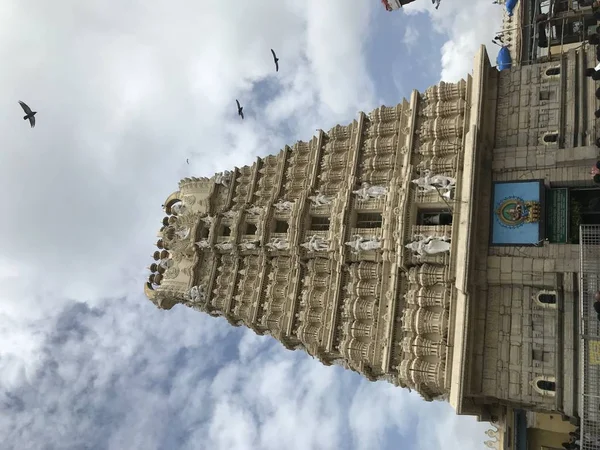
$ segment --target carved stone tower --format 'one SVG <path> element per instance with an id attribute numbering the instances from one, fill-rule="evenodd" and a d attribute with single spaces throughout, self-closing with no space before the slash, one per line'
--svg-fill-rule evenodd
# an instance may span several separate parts
<path id="1" fill-rule="evenodd" d="M 145 292 L 149 299 L 160 308 L 169 309 L 179 303 L 214 316 L 223 316 L 234 326 L 244 325 L 261 335 L 270 334 L 289 349 L 303 349 L 325 364 L 338 364 L 362 374 L 370 380 L 384 379 L 396 385 L 417 390 L 425 399 L 446 398 L 458 404 L 463 375 L 462 360 L 466 344 L 467 285 L 470 238 L 469 219 L 472 213 L 477 147 L 483 88 L 490 67 L 484 49 L 480 50 L 474 75 L 455 84 L 441 83 L 421 93 L 414 90 L 410 98 L 393 107 L 381 107 L 345 126 L 340 125 L 255 162 L 208 178 L 185 178 L 165 202 L 165 215 Z"/>

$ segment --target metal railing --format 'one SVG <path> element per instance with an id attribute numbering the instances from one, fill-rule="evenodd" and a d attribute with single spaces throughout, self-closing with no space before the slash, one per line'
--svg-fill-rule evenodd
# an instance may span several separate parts
<path id="1" fill-rule="evenodd" d="M 581 435 L 580 448 L 584 450 L 600 449 L 600 319 L 593 306 L 596 292 L 600 291 L 600 225 L 580 225 L 580 309 L 581 313 L 580 330 L 580 417 L 581 421 L 580 426 Z"/>

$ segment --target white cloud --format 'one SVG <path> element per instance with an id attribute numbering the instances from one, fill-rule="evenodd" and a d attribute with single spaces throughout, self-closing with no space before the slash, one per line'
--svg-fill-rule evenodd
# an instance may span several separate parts
<path id="1" fill-rule="evenodd" d="M 210 176 L 214 171 L 250 163 L 298 139 L 309 139 L 316 129 L 352 121 L 359 109 L 369 110 L 377 104 L 363 53 L 374 5 L 368 0 L 349 6 L 346 0 L 265 0 L 235 4 L 210 0 L 128 2 L 111 7 L 98 0 L 23 1 L 5 0 L 0 17 L 0 59 L 10 62 L 10 70 L 1 70 L 0 134 L 3 138 L 3 162 L 0 166 L 0 187 L 6 194 L 0 231 L 5 237 L 0 259 L 0 385 L 0 432 L 7 447 L 81 448 L 93 441 L 98 448 L 265 448 L 382 448 L 393 445 L 388 433 L 402 433 L 420 448 L 438 449 L 443 433 L 468 433 L 469 419 L 456 418 L 448 405 L 426 405 L 416 396 L 382 383 L 373 384 L 337 367 L 324 367 L 301 352 L 289 352 L 269 337 L 259 337 L 182 307 L 166 312 L 156 310 L 141 294 L 142 282 L 162 215 L 159 206 L 183 176 Z M 431 411 L 436 410 L 442 429 L 419 438 L 406 424 L 415 422 L 424 427 Z M 16 100 L 24 100 L 39 112 L 36 129 L 28 129 Z M 280 58 L 280 73 L 275 73 L 269 49 L 274 47 Z M 235 98 L 244 105 L 247 118 L 242 123 L 236 115 Z M 463 17 L 457 13 L 453 23 L 437 24 L 450 30 Z M 479 434 L 471 432 L 471 448 L 482 442 Z M 445 71 L 459 70 L 449 61 Z M 407 31 L 404 39 L 416 39 Z"/>
<path id="2" fill-rule="evenodd" d="M 442 46 L 442 68 L 441 79 L 445 81 L 456 81 L 465 77 L 467 73 L 471 73 L 473 68 L 473 59 L 481 44 L 485 44 L 493 62 L 498 50 L 496 46 L 491 45 L 491 40 L 502 28 L 503 6 L 495 4 L 487 0 L 442 0 L 439 9 L 435 10 L 433 5 L 427 0 L 419 0 L 405 6 L 405 12 L 409 14 L 427 12 L 430 16 L 435 30 L 448 35 L 448 41 Z"/>
<path id="3" fill-rule="evenodd" d="M 410 25 L 406 27 L 404 34 L 403 41 L 409 51 L 413 48 L 420 38 L 420 34 L 418 30 L 415 26 L 410 26 Z"/>

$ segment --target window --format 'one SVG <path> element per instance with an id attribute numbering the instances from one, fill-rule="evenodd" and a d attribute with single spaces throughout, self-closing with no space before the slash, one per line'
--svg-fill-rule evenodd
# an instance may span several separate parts
<path id="1" fill-rule="evenodd" d="M 556 143 L 558 140 L 558 134 L 556 133 L 547 133 L 549 134 L 545 134 L 543 138 L 544 143 Z"/>
<path id="2" fill-rule="evenodd" d="M 428 225 L 432 226 L 437 225 L 452 225 L 452 214 L 444 211 L 421 211 L 417 219 L 417 225 Z"/>
<path id="3" fill-rule="evenodd" d="M 557 304 L 557 295 L 556 291 L 542 290 L 533 295 L 533 300 L 539 304 L 537 305 L 546 308 L 556 308 Z"/>
<path id="4" fill-rule="evenodd" d="M 538 297 L 538 301 L 539 299 L 540 303 L 547 304 L 556 304 L 556 296 L 553 294 L 539 294 Z"/>
<path id="5" fill-rule="evenodd" d="M 542 380 L 537 380 L 536 384 L 539 390 L 546 391 L 555 392 L 556 390 L 556 384 L 554 381 Z"/>
<path id="6" fill-rule="evenodd" d="M 285 221 L 280 220 L 276 220 L 275 223 L 274 232 L 277 233 L 287 233 L 289 226 L 287 222 Z"/>
<path id="7" fill-rule="evenodd" d="M 248 235 L 255 235 L 257 232 L 257 227 L 255 224 L 251 223 L 247 223 L 246 225 L 245 234 Z"/>
<path id="8" fill-rule="evenodd" d="M 225 226 L 223 227 L 222 236 L 226 237 L 231 235 L 231 228 L 227 226 Z"/>
<path id="9" fill-rule="evenodd" d="M 554 67 L 546 69 L 545 74 L 547 76 L 555 76 L 560 75 L 560 67 Z"/>
<path id="10" fill-rule="evenodd" d="M 381 213 L 358 213 L 356 220 L 356 228 L 382 228 L 382 217 Z"/>
<path id="11" fill-rule="evenodd" d="M 310 230 L 317 231 L 328 231 L 330 226 L 330 218 L 328 217 L 313 216 L 312 218 L 311 216 L 311 221 Z"/>

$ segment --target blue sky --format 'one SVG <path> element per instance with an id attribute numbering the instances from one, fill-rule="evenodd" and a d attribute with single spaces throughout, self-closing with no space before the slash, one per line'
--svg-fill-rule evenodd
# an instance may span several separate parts
<path id="1" fill-rule="evenodd" d="M 489 42 L 501 24 L 501 9 L 487 0 L 445 0 L 436 12 L 428 0 L 417 0 L 406 11 L 386 12 L 379 1 L 260 0 L 238 4 L 209 0 L 157 0 L 108 4 L 101 0 L 5 1 L 0 6 L 0 56 L 8 68 L 0 72 L 0 134 L 3 140 L 0 186 L 5 193 L 0 262 L 0 429 L 5 449 L 405 449 L 482 448 L 486 425 L 456 415 L 445 402 L 425 403 L 418 395 L 382 382 L 372 383 L 338 367 L 324 367 L 305 353 L 286 351 L 278 342 L 183 307 L 161 312 L 143 297 L 142 286 L 162 216 L 160 205 L 184 176 L 209 176 L 220 170 L 249 163 L 299 139 L 309 140 L 316 129 L 352 122 L 359 111 L 397 103 L 414 88 L 422 90 L 442 79 L 452 82 L 468 74 L 479 43 Z M 30 130 L 16 101 L 23 100 L 39 111 L 36 129 Z M 248 118 L 242 123 L 236 116 L 235 98 L 243 103 Z M 273 74 L 270 47 L 281 57 L 279 74 Z"/>

